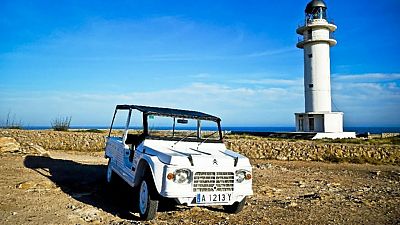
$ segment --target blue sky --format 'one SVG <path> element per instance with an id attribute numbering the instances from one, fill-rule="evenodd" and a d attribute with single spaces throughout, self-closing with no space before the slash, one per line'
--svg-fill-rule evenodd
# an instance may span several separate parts
<path id="1" fill-rule="evenodd" d="M 295 47 L 297 41 L 296 28 L 304 20 L 304 10 L 307 0 L 285 1 L 152 1 L 35 1 L 3 0 L 0 9 L 0 120 L 10 112 L 25 125 L 49 125 L 51 120 L 60 116 L 72 116 L 72 125 L 109 125 L 115 104 L 140 104 L 198 110 L 221 116 L 224 124 L 230 126 L 294 126 L 294 112 L 304 112 L 303 81 L 303 52 Z M 345 112 L 345 126 L 400 126 L 400 62 L 398 41 L 400 34 L 398 27 L 400 4 L 399 0 L 384 0 L 371 3 L 360 0 L 347 1 L 341 0 L 327 0 L 328 15 L 339 28 L 334 34 L 339 44 L 331 49 L 331 60 L 333 109 Z"/>

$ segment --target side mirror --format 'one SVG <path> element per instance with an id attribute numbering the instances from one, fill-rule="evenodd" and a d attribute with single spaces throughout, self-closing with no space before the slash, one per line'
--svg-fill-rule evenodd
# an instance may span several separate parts
<path id="1" fill-rule="evenodd" d="M 186 119 L 179 119 L 178 118 L 177 123 L 182 124 L 188 124 L 188 120 Z"/>

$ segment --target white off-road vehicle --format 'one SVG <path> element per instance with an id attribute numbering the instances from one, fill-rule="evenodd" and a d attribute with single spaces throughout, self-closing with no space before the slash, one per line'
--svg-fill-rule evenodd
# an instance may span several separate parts
<path id="1" fill-rule="evenodd" d="M 198 206 L 221 205 L 227 213 L 239 213 L 245 205 L 246 196 L 252 195 L 252 168 L 249 161 L 246 157 L 227 149 L 224 145 L 220 122 L 220 118 L 200 112 L 166 108 L 131 105 L 117 105 L 115 111 L 107 140 L 104 157 L 109 158 L 107 173 L 107 182 L 111 183 L 115 179 L 115 175 L 119 176 L 131 186 L 137 188 L 138 198 L 137 206 L 141 218 L 147 220 L 153 219 L 156 215 L 159 201 L 165 198 L 173 199 L 179 204 L 184 204 L 190 206 Z M 123 133 L 115 129 L 116 116 L 121 113 L 125 114 Z M 132 126 L 133 120 L 138 125 Z"/>

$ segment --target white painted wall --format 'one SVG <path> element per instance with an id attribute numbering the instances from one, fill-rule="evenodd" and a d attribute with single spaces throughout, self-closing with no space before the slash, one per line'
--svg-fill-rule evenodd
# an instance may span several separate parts
<path id="1" fill-rule="evenodd" d="M 305 112 L 331 112 L 331 99 L 330 76 L 330 43 L 322 40 L 329 40 L 329 29 L 322 27 L 311 27 L 305 30 L 303 34 L 305 39 L 310 38 L 307 30 L 312 29 L 312 38 L 313 40 L 317 39 L 322 41 L 305 43 L 304 47 L 304 78 L 305 100 Z"/>
<path id="2" fill-rule="evenodd" d="M 343 132 L 343 113 L 341 112 L 330 112 L 326 113 L 317 114 L 313 113 L 297 113 L 295 114 L 296 126 L 296 131 L 299 132 L 326 132 L 330 133 L 332 132 L 336 133 L 339 132 Z M 314 129 L 312 130 L 310 126 L 310 118 L 314 118 Z M 300 129 L 300 125 L 299 120 L 302 119 L 303 121 L 303 130 Z"/>
<path id="3" fill-rule="evenodd" d="M 325 132 L 343 132 L 343 113 L 341 112 L 336 112 L 334 113 L 328 113 L 324 115 Z"/>

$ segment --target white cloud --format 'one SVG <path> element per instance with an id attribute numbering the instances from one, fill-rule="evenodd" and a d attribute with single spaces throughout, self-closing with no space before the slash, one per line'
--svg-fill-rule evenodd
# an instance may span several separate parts
<path id="1" fill-rule="evenodd" d="M 332 79 L 338 81 L 342 81 L 361 82 L 383 82 L 387 81 L 400 80 L 400 74 L 398 73 L 387 73 L 389 74 L 381 73 L 367 73 L 365 74 L 334 74 L 332 75 Z"/>
<path id="2" fill-rule="evenodd" d="M 295 52 L 298 50 L 294 47 L 285 47 L 287 48 L 274 49 L 270 49 L 265 51 L 255 52 L 243 55 L 243 57 L 248 57 L 250 58 L 255 57 L 259 57 L 272 56 L 284 54 L 289 53 Z"/>
<path id="3" fill-rule="evenodd" d="M 249 84 L 262 85 L 266 85 L 277 86 L 275 85 L 284 86 L 295 86 L 302 87 L 303 85 L 303 79 L 237 79 L 239 80 L 234 80 L 231 82 L 242 84 Z"/>
<path id="4" fill-rule="evenodd" d="M 380 99 L 395 99 L 400 97 L 400 89 L 399 85 L 400 81 L 400 74 L 395 74 L 372 73 L 368 74 L 342 75 L 337 75 L 333 77 L 332 83 L 332 87 L 335 92 L 340 93 L 344 95 L 358 96 L 364 98 L 369 98 L 372 102 L 375 98 Z"/>
<path id="5" fill-rule="evenodd" d="M 74 124 L 99 124 L 108 125 L 115 104 L 136 104 L 198 110 L 220 116 L 226 125 L 283 125 L 292 126 L 293 112 L 302 112 L 304 108 L 303 81 L 298 79 L 247 79 L 229 81 L 223 84 L 198 82 L 179 87 L 166 88 L 161 90 L 124 93 L 108 92 L 97 92 L 93 93 L 81 92 L 72 93 L 56 92 L 10 92 L 0 91 L 0 106 L 1 104 L 0 115 L 5 115 L 10 111 L 15 114 L 24 121 L 35 121 L 31 124 L 46 124 L 50 119 L 60 115 L 72 115 Z M 377 76 L 385 80 L 385 82 L 367 82 L 359 77 L 371 79 L 371 76 L 353 75 L 358 82 L 351 82 L 347 79 L 332 81 L 333 108 L 345 112 L 345 121 L 347 126 L 366 126 L 370 125 L 383 126 L 400 126 L 400 118 L 397 114 L 400 110 L 400 88 L 397 80 L 386 82 L 386 76 Z M 203 73 L 197 76 L 203 77 Z M 207 78 L 210 74 L 204 74 Z"/>
<path id="6" fill-rule="evenodd" d="M 200 73 L 192 75 L 189 77 L 200 79 L 206 79 L 212 77 L 212 75 L 208 73 Z"/>
<path id="7" fill-rule="evenodd" d="M 263 124 L 265 125 L 270 124 L 275 125 L 290 124 L 293 116 L 293 106 L 301 107 L 301 103 L 302 98 L 301 93 L 295 92 L 282 88 L 256 88 L 240 87 L 236 88 L 225 85 L 217 84 L 193 83 L 190 85 L 178 88 L 144 92 L 120 93 L 64 93 L 60 92 L 36 93 L 29 93 L 9 94 L 0 100 L 0 104 L 13 108 L 12 112 L 16 112 L 25 120 L 34 120 L 30 115 L 34 115 L 38 118 L 44 118 L 35 122 L 41 124 L 46 123 L 47 120 L 58 115 L 72 115 L 74 124 L 101 124 L 108 123 L 109 117 L 116 104 L 136 104 L 199 110 L 220 116 L 229 124 Z"/>
<path id="8" fill-rule="evenodd" d="M 400 111 L 400 89 L 399 85 L 400 81 L 400 74 L 368 73 L 368 74 L 334 75 L 332 81 L 332 97 L 335 104 L 340 110 L 345 112 L 345 120 L 348 124 L 358 126 L 400 126 L 400 118 L 398 115 Z"/>

